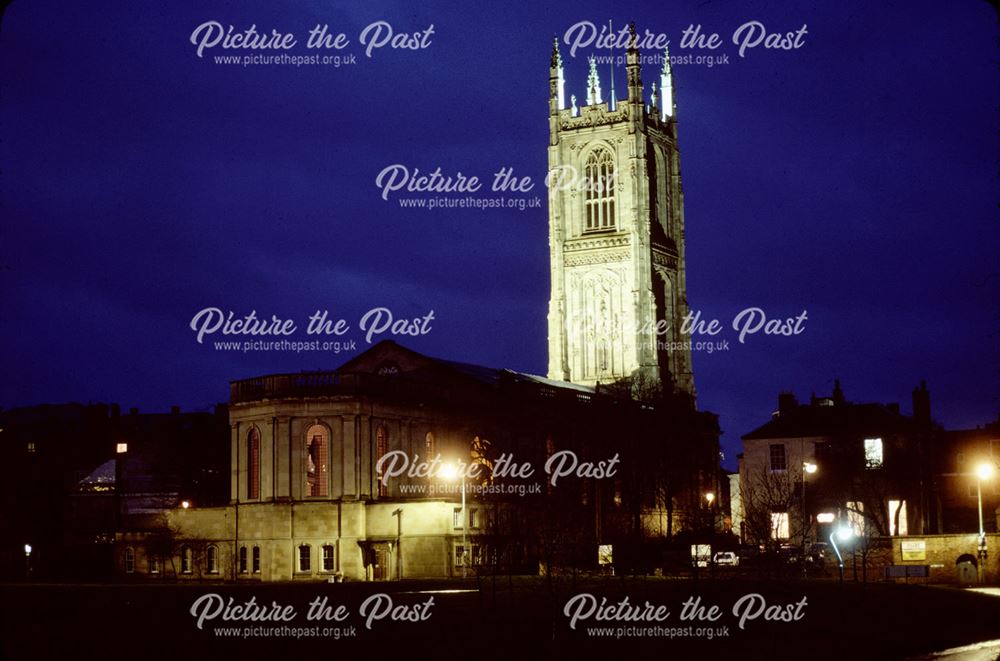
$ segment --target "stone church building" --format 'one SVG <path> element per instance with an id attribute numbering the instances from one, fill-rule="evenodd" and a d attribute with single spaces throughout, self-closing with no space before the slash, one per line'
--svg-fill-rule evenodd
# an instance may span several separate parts
<path id="1" fill-rule="evenodd" d="M 124 521 L 116 543 L 116 562 L 124 577 L 145 580 L 371 580 L 458 576 L 475 571 L 536 572 L 561 566 L 596 567 L 601 564 L 653 569 L 656 545 L 676 533 L 706 525 L 703 494 L 718 491 L 719 429 L 714 414 L 696 411 L 690 354 L 678 332 L 687 311 L 683 212 L 671 74 L 667 57 L 649 99 L 644 97 L 637 49 L 627 51 L 627 98 L 602 98 L 600 79 L 592 60 L 584 106 L 565 102 L 563 65 L 556 43 L 550 64 L 549 171 L 578 171 L 584 183 L 550 194 L 551 295 L 548 318 L 549 369 L 545 377 L 430 358 L 387 340 L 332 371 L 270 375 L 231 383 L 230 505 L 200 508 L 197 502 Z M 444 464 L 483 469 L 462 479 L 419 467 L 436 458 Z M 543 468 L 568 452 L 577 466 L 553 485 Z M 502 471 L 513 463 L 534 467 L 532 476 Z M 396 471 L 400 457 L 407 457 L 409 471 Z"/>

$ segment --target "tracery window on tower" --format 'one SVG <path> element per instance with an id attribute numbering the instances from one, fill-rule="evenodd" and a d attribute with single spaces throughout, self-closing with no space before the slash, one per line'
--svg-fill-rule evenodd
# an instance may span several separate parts
<path id="1" fill-rule="evenodd" d="M 613 156 L 609 150 L 602 148 L 592 152 L 588 158 L 585 167 L 586 190 L 585 195 L 585 232 L 610 230 L 616 228 L 615 211 L 615 168 Z"/>

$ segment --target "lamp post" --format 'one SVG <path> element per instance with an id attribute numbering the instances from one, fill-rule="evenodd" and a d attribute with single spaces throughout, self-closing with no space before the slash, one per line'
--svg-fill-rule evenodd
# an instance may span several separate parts
<path id="1" fill-rule="evenodd" d="M 802 541 L 802 569 L 803 577 L 806 577 L 806 565 L 805 561 L 806 553 L 806 545 L 808 532 L 807 523 L 807 514 L 805 498 L 806 488 L 806 474 L 814 474 L 818 469 L 817 464 L 810 462 L 803 462 L 802 473 L 801 502 L 801 519 Z"/>
<path id="2" fill-rule="evenodd" d="M 459 474 L 461 478 L 461 513 L 462 535 L 462 575 L 463 579 L 467 577 L 467 556 L 469 551 L 467 543 L 467 531 L 465 485 L 465 472 L 461 470 L 454 464 L 447 464 L 442 467 L 441 472 L 442 476 L 449 480 L 453 480 Z"/>
<path id="3" fill-rule="evenodd" d="M 845 542 L 855 535 L 852 526 L 843 525 L 830 535 L 830 540 L 838 558 L 839 572 L 839 581 L 843 584 L 844 566 L 842 555 L 836 542 L 836 537 Z"/>
<path id="4" fill-rule="evenodd" d="M 976 469 L 979 530 L 977 556 L 978 554 L 978 577 L 980 583 L 984 582 L 985 574 L 985 565 L 988 555 L 986 537 L 984 526 L 982 496 L 982 481 L 988 479 L 993 475 L 993 465 L 987 462 L 982 462 Z"/>
<path id="5" fill-rule="evenodd" d="M 29 544 L 24 544 L 25 558 L 25 578 L 26 582 L 30 582 L 30 558 L 32 550 L 32 546 Z"/>

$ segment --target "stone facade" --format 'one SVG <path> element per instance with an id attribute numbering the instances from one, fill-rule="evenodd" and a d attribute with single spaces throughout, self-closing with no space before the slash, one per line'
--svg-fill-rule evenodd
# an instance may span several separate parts
<path id="1" fill-rule="evenodd" d="M 634 47 L 627 52 L 627 99 L 602 101 L 596 65 L 592 59 L 586 106 L 565 107 L 563 65 L 555 43 L 550 70 L 549 217 L 551 292 L 548 316 L 549 378 L 591 385 L 640 374 L 694 395 L 690 350 L 682 344 L 681 323 L 689 308 L 686 295 L 684 221 L 677 130 L 669 59 L 665 59 L 660 78 L 663 101 L 658 103 L 655 84 L 650 107 L 644 101 L 638 53 Z"/>

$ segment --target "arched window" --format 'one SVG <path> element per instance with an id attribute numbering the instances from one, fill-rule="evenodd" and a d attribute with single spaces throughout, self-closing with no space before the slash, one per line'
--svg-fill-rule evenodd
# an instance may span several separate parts
<path id="1" fill-rule="evenodd" d="M 584 231 L 598 231 L 614 229 L 616 225 L 615 217 L 615 173 L 614 160 L 611 152 L 606 149 L 598 149 L 591 153 L 586 163 L 585 170 L 586 185 L 585 200 L 586 222 Z"/>
<path id="2" fill-rule="evenodd" d="M 246 479 L 248 499 L 260 499 L 260 431 L 255 427 L 248 432 L 247 439 L 247 472 Z"/>
<path id="3" fill-rule="evenodd" d="M 311 549 L 309 545 L 303 544 L 298 547 L 298 572 L 311 572 Z"/>
<path id="4" fill-rule="evenodd" d="M 252 550 L 252 567 L 251 569 L 252 573 L 261 573 L 261 550 L 259 546 L 254 546 Z"/>
<path id="5" fill-rule="evenodd" d="M 239 550 L 238 565 L 239 569 L 239 573 L 247 573 L 248 569 L 248 550 L 246 546 L 241 546 Z"/>
<path id="6" fill-rule="evenodd" d="M 217 574 L 219 570 L 218 565 L 218 548 L 213 545 L 208 545 L 206 552 L 206 569 L 208 574 Z"/>
<path id="7" fill-rule="evenodd" d="M 180 557 L 181 555 L 181 573 L 188 574 L 192 573 L 192 562 L 193 556 L 192 549 L 187 546 L 181 548 Z"/>
<path id="8" fill-rule="evenodd" d="M 124 568 L 125 572 L 130 574 L 134 572 L 135 564 L 135 554 L 134 549 L 130 547 L 126 547 L 124 553 Z"/>
<path id="9" fill-rule="evenodd" d="M 313 425 L 308 430 L 306 436 L 307 448 L 306 465 L 306 494 L 311 497 L 324 497 L 328 495 L 328 485 L 329 481 L 328 470 L 328 447 L 329 441 L 326 428 L 321 425 Z"/>
<path id="10" fill-rule="evenodd" d="M 388 451 L 388 433 L 384 426 L 379 425 L 376 430 L 376 437 L 375 460 L 377 466 L 379 461 Z M 388 490 L 387 485 L 383 482 L 380 473 L 376 476 L 378 483 L 378 497 L 384 497 L 388 495 Z"/>

